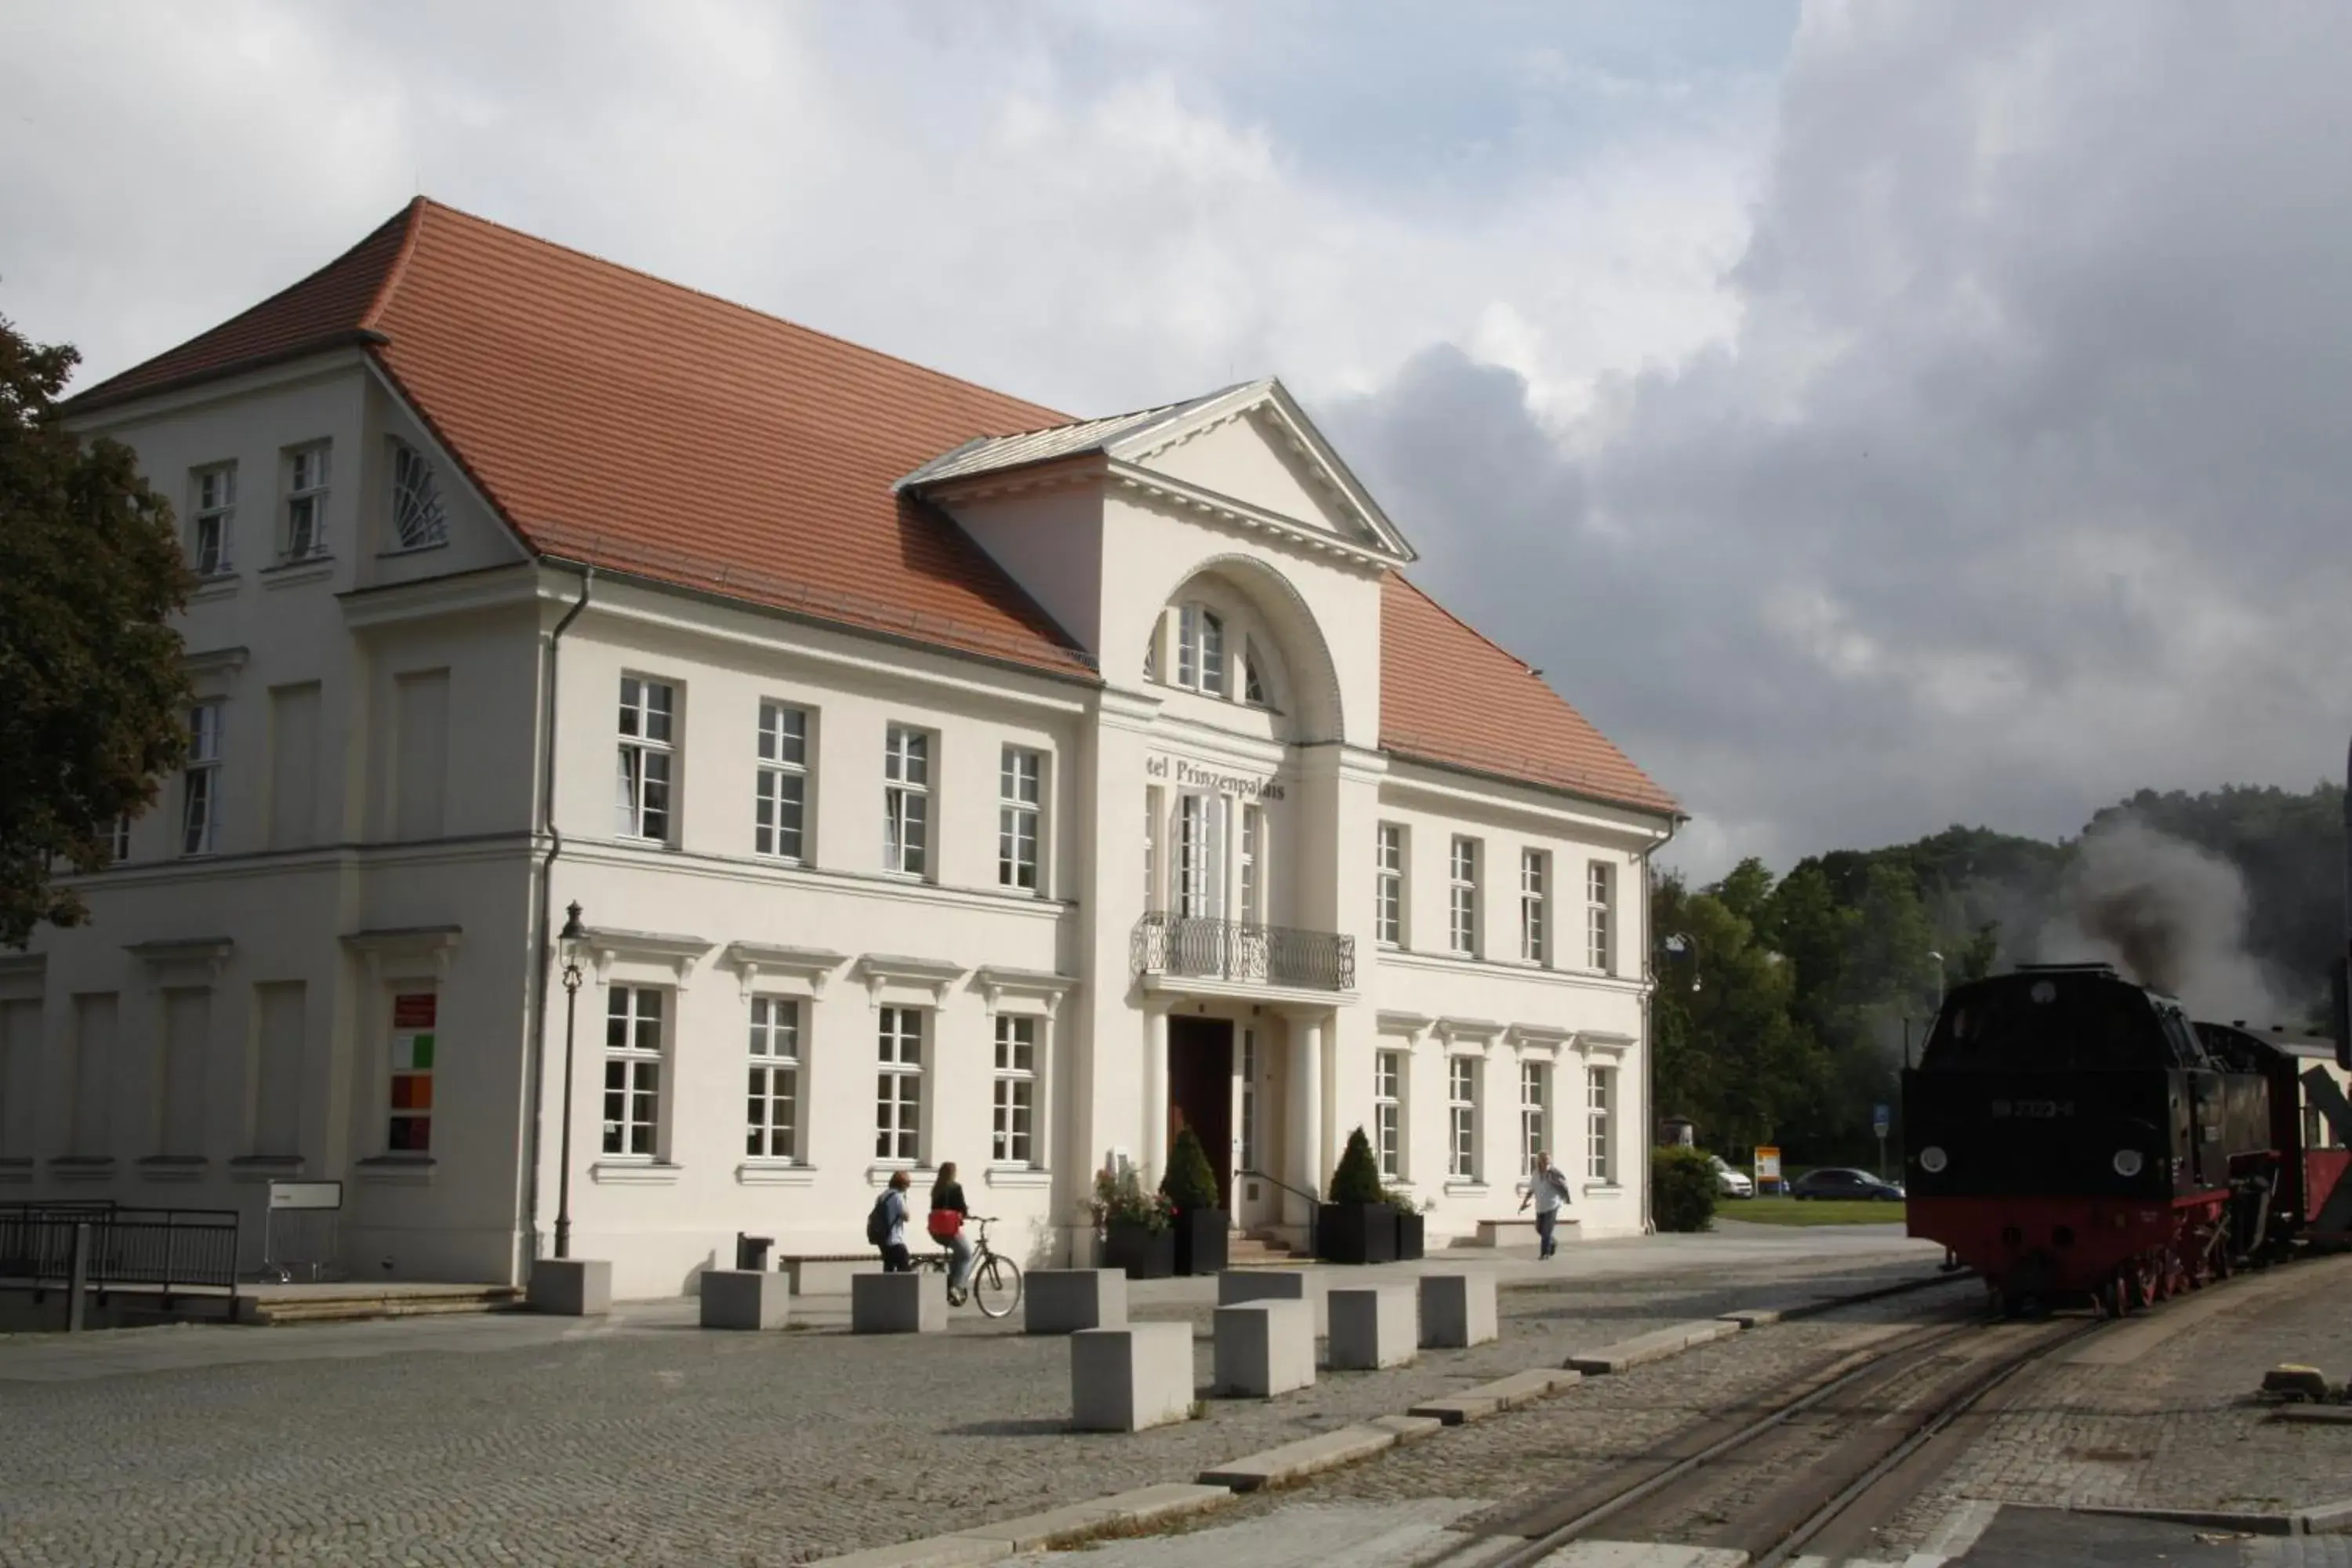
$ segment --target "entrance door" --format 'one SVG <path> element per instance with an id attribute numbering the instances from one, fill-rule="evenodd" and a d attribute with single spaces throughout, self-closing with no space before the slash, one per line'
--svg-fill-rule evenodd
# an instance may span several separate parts
<path id="1" fill-rule="evenodd" d="M 1177 1132 L 1189 1126 L 1199 1139 L 1217 1179 L 1220 1207 L 1232 1214 L 1234 1027 L 1228 1020 L 1173 1016 L 1169 1019 L 1169 1148 L 1172 1151 Z"/>

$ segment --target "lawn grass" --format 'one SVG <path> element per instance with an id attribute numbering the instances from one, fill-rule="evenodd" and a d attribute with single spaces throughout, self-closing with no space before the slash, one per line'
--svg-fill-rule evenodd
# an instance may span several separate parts
<path id="1" fill-rule="evenodd" d="M 1749 1199 L 1720 1199 L 1716 1208 L 1718 1218 L 1794 1226 L 1902 1223 L 1906 1208 L 1903 1203 L 1869 1200 L 1800 1200 L 1792 1197 L 1769 1196 Z"/>

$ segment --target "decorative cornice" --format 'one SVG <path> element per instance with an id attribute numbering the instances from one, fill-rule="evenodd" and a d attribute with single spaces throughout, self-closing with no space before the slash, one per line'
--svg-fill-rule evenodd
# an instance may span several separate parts
<path id="1" fill-rule="evenodd" d="M 428 972 L 437 980 L 446 979 L 451 953 L 463 937 L 462 928 L 454 924 L 443 926 L 373 929 L 345 934 L 341 939 L 346 947 L 365 960 L 373 982 L 404 973 L 421 974 Z"/>
<path id="2" fill-rule="evenodd" d="M 867 986 L 871 1006 L 880 1007 L 884 988 L 895 985 L 929 994 L 930 1006 L 943 1006 L 948 988 L 966 973 L 965 966 L 953 962 L 898 955 L 868 953 L 858 959 L 856 972 Z"/>
<path id="3" fill-rule="evenodd" d="M 1450 1047 L 1465 1044 L 1475 1044 L 1482 1047 L 1504 1033 L 1505 1026 L 1497 1021 L 1459 1016 L 1443 1016 L 1436 1020 L 1435 1030 Z"/>
<path id="4" fill-rule="evenodd" d="M 743 998 L 750 999 L 761 974 L 782 975 L 805 984 L 812 997 L 821 996 L 833 971 L 846 961 L 846 955 L 828 951 L 742 942 L 730 943 L 721 955 L 720 963 L 737 969 Z"/>
<path id="5" fill-rule="evenodd" d="M 1431 1016 L 1383 1009 L 1377 1014 L 1377 1026 L 1380 1033 L 1387 1035 L 1400 1035 L 1416 1039 L 1427 1031 L 1435 1020 Z"/>
<path id="6" fill-rule="evenodd" d="M 175 980 L 210 984 L 217 981 L 236 945 L 231 938 L 214 938 L 161 941 L 124 945 L 126 950 L 144 966 L 149 989 L 164 989 Z"/>
<path id="7" fill-rule="evenodd" d="M 1610 1031 L 1589 1030 L 1577 1032 L 1574 1037 L 1576 1047 L 1588 1055 L 1620 1057 L 1637 1043 L 1631 1035 Z"/>
<path id="8" fill-rule="evenodd" d="M 1516 1047 L 1525 1054 L 1553 1055 L 1567 1045 L 1575 1031 L 1562 1026 L 1540 1024 L 1513 1023 L 1507 1027 L 1504 1037 L 1506 1043 Z"/>
<path id="9" fill-rule="evenodd" d="M 44 994 L 47 960 L 46 953 L 0 954 L 0 996 L 12 1000 L 37 1000 Z"/>
<path id="10" fill-rule="evenodd" d="M 607 984 L 612 965 L 616 959 L 667 964 L 672 970 L 677 989 L 687 990 L 695 966 L 713 945 L 708 939 L 694 936 L 591 927 L 585 932 L 582 943 L 592 955 L 599 985 Z"/>
<path id="11" fill-rule="evenodd" d="M 998 1011 L 1004 998 L 1027 998 L 1042 1004 L 1047 1019 L 1055 1017 L 1062 997 L 1079 984 L 1077 978 L 1053 973 L 999 966 L 982 966 L 974 973 L 989 1011 Z"/>
<path id="12" fill-rule="evenodd" d="M 1233 498 L 1196 487 L 1157 471 L 1115 461 L 1108 468 L 1109 479 L 1116 488 L 1147 497 L 1162 505 L 1255 534 L 1276 538 L 1314 553 L 1360 568 L 1381 572 L 1404 557 L 1351 541 Z"/>

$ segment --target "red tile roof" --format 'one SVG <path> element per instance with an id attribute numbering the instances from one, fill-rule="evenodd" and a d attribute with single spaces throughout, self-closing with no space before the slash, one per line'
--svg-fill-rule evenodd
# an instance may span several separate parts
<path id="1" fill-rule="evenodd" d="M 1381 615 L 1382 686 L 1381 733 L 1382 749 L 1401 756 L 1534 784 L 1661 814 L 1678 814 L 1678 804 L 1525 664 L 1457 619 L 1402 576 L 1391 572 L 1384 580 Z"/>
<path id="2" fill-rule="evenodd" d="M 898 479 L 971 439 L 1067 423 L 1068 416 L 419 199 L 327 267 L 210 331 L 78 395 L 68 410 L 87 410 L 341 346 L 363 346 L 525 544 L 544 554 L 1024 665 L 1092 678 L 1092 659 L 944 512 L 892 491 Z M 1382 745 L 1402 754 L 1664 812 L 1674 802 L 1527 668 L 1392 574 L 1384 591 Z"/>

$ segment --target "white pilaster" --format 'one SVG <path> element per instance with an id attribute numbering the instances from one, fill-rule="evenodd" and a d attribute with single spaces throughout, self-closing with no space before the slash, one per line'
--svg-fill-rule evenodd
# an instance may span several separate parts
<path id="1" fill-rule="evenodd" d="M 1325 1015 L 1318 1012 L 1294 1016 L 1292 1033 L 1292 1075 L 1288 1100 L 1291 1115 L 1288 1181 L 1302 1191 L 1320 1193 L 1329 1172 L 1321 1165 L 1325 1136 L 1323 1071 L 1328 1030 Z"/>
<path id="2" fill-rule="evenodd" d="M 1146 1005 L 1142 1107 L 1144 1121 L 1140 1143 L 1143 1181 L 1149 1188 L 1164 1174 L 1169 1110 L 1168 1090 L 1169 1009 L 1157 1002 Z"/>

